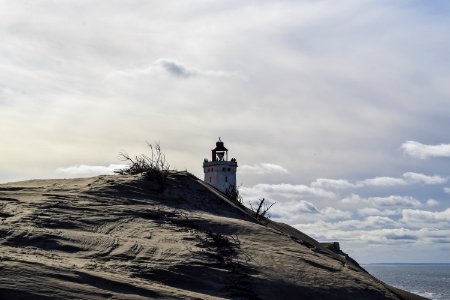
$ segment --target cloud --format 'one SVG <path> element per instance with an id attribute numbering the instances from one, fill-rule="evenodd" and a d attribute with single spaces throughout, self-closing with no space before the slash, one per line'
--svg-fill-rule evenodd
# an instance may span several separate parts
<path id="1" fill-rule="evenodd" d="M 12 102 L 11 98 L 17 93 L 15 91 L 7 87 L 4 87 L 0 86 L 0 104 L 5 105 L 7 105 L 11 103 Z"/>
<path id="2" fill-rule="evenodd" d="M 441 184 L 447 182 L 448 178 L 446 178 L 436 175 L 431 176 L 419 173 L 407 172 L 402 175 L 402 178 L 392 177 L 388 177 L 384 176 L 366 179 L 353 183 L 347 180 L 343 179 L 329 179 L 321 178 L 317 179 L 311 183 L 311 187 L 316 187 L 328 189 L 348 189 L 353 188 L 376 187 L 390 187 L 403 186 L 416 183 L 433 184 Z"/>
<path id="3" fill-rule="evenodd" d="M 415 158 L 424 159 L 432 157 L 450 157 L 450 144 L 428 145 L 413 141 L 408 141 L 403 143 L 401 147 L 405 153 Z"/>
<path id="4" fill-rule="evenodd" d="M 418 240 L 417 233 L 411 230 L 403 228 L 399 228 L 397 229 L 386 229 L 374 230 L 368 233 L 361 235 L 361 238 L 370 242 L 383 244 L 384 243 L 389 242 L 389 240 L 398 241 L 398 240 L 409 241 L 414 241 Z"/>
<path id="5" fill-rule="evenodd" d="M 372 186 L 387 187 L 394 186 L 405 185 L 408 183 L 403 179 L 399 178 L 387 177 L 378 177 L 369 179 L 357 182 L 357 186 L 361 187 L 366 186 Z"/>
<path id="6" fill-rule="evenodd" d="M 366 201 L 377 207 L 393 207 L 391 206 L 398 207 L 418 207 L 422 206 L 421 202 L 416 199 L 413 197 L 409 196 L 405 196 L 391 195 L 392 196 L 384 197 L 369 197 Z"/>
<path id="7" fill-rule="evenodd" d="M 428 199 L 426 202 L 427 205 L 431 207 L 436 206 L 440 205 L 439 204 L 439 202 L 437 200 L 433 199 Z"/>
<path id="8" fill-rule="evenodd" d="M 11 89 L 6 87 L 1 87 L 0 85 L 0 96 L 9 96 L 14 94 L 15 93 L 14 90 Z"/>
<path id="9" fill-rule="evenodd" d="M 442 177 L 438 175 L 429 176 L 424 174 L 409 172 L 407 172 L 403 174 L 403 176 L 408 182 L 413 183 L 418 182 L 428 184 L 441 184 L 447 182 L 447 178 Z"/>
<path id="10" fill-rule="evenodd" d="M 311 185 L 312 187 L 327 188 L 341 189 L 352 188 L 356 187 L 356 185 L 351 183 L 347 180 L 343 179 L 331 179 L 319 178 L 312 182 Z"/>
<path id="11" fill-rule="evenodd" d="M 363 204 L 365 205 L 369 204 L 378 208 L 387 207 L 421 207 L 422 203 L 413 197 L 409 196 L 392 195 L 385 197 L 373 197 L 363 198 L 356 194 L 352 194 L 342 199 L 341 202 L 345 204 L 352 205 L 359 205 Z"/>
<path id="12" fill-rule="evenodd" d="M 294 223 L 299 222 L 300 219 L 307 222 L 311 222 L 322 218 L 321 211 L 314 204 L 309 201 L 303 200 L 294 200 L 287 203 L 280 201 L 276 201 L 275 205 L 273 205 L 269 212 L 270 217 L 275 220 L 279 220 L 283 222 Z M 253 200 L 253 207 L 255 202 Z"/>
<path id="13" fill-rule="evenodd" d="M 445 193 L 450 194 L 450 188 L 448 187 L 446 187 L 443 189 Z"/>
<path id="14" fill-rule="evenodd" d="M 416 241 L 420 243 L 432 243 L 437 240 L 441 240 L 447 244 L 450 240 L 449 229 L 418 228 L 405 228 L 405 224 L 385 217 L 369 217 L 363 220 L 352 220 L 336 222 L 317 221 L 309 224 L 296 224 L 295 227 L 316 237 L 320 235 L 322 239 L 331 240 L 358 241 L 389 245 L 395 245 L 396 242 L 400 243 L 404 242 L 409 243 L 409 241 Z"/>
<path id="15" fill-rule="evenodd" d="M 314 214 L 319 213 L 319 210 L 310 202 L 303 200 L 301 200 L 292 205 L 290 207 L 295 214 L 300 213 L 312 213 Z"/>
<path id="16" fill-rule="evenodd" d="M 422 199 L 422 210 L 433 208 L 426 199 L 436 199 L 442 208 L 450 206 L 443 196 L 439 178 L 402 175 L 410 164 L 392 151 L 409 137 L 411 141 L 437 140 L 446 142 L 450 125 L 450 95 L 448 57 L 450 46 L 450 24 L 449 9 L 430 14 L 429 4 L 415 6 L 416 1 L 318 1 L 300 0 L 296 1 L 254 1 L 250 4 L 240 1 L 180 1 L 176 3 L 141 1 L 57 1 L 58 5 L 44 5 L 39 1 L 10 1 L 5 15 L 0 20 L 0 65 L 4 71 L 0 75 L 0 102 L 4 103 L 0 109 L 1 172 L 15 178 L 52 177 L 58 167 L 98 161 L 115 161 L 118 152 L 142 153 L 140 145 L 146 138 L 162 140 L 173 168 L 186 169 L 201 177 L 201 162 L 217 135 L 226 136 L 235 157 L 243 164 L 274 161 L 289 170 L 289 174 L 273 173 L 270 184 L 282 177 L 290 186 L 257 187 L 262 176 L 249 173 L 237 178 L 250 186 L 247 190 L 253 198 L 267 195 L 279 202 L 275 207 L 284 207 L 281 221 L 299 222 L 287 212 L 296 201 L 309 201 L 320 213 L 307 213 L 310 222 L 327 219 L 334 214 L 365 220 L 367 216 L 400 217 L 387 212 L 412 206 L 373 206 L 368 197 L 409 194 Z M 446 144 L 437 149 L 413 142 L 406 142 L 403 151 L 422 157 L 446 156 Z M 312 232 L 328 238 L 362 239 L 358 229 L 347 232 L 334 229 L 335 222 L 329 222 Z M 413 165 L 426 174 L 447 176 L 448 166 L 436 160 L 419 160 Z M 380 214 L 373 210 L 357 211 L 366 208 L 378 209 Z M 365 248 L 358 253 L 374 253 Z M 385 248 L 373 257 L 383 256 Z M 415 189 L 414 184 L 428 184 Z M 304 202 L 298 210 L 308 207 Z"/>
<path id="17" fill-rule="evenodd" d="M 123 77 L 136 78 L 146 76 L 167 75 L 176 78 L 185 79 L 195 77 L 203 77 L 222 78 L 233 77 L 243 79 L 247 78 L 238 72 L 219 70 L 203 70 L 196 68 L 187 66 L 173 59 L 165 58 L 160 58 L 149 66 L 142 68 L 137 68 L 110 72 L 106 77 L 107 80 Z"/>
<path id="18" fill-rule="evenodd" d="M 397 225 L 397 222 L 388 217 L 382 216 L 369 216 L 362 220 L 348 220 L 337 222 L 332 225 L 335 229 L 344 230 L 363 230 L 379 228 L 394 227 Z"/>
<path id="19" fill-rule="evenodd" d="M 68 166 L 70 167 L 59 168 L 55 171 L 55 175 L 59 178 L 71 178 L 86 177 L 90 177 L 100 175 L 110 175 L 114 174 L 114 170 L 121 169 L 126 165 L 118 164 L 111 164 L 108 166 L 102 166 L 84 165 Z"/>
<path id="20" fill-rule="evenodd" d="M 255 174 L 259 175 L 276 174 L 287 174 L 288 170 L 281 166 L 276 164 L 266 163 L 259 163 L 261 164 L 249 165 L 243 165 L 239 167 L 239 173 L 246 174 Z"/>
<path id="21" fill-rule="evenodd" d="M 322 219 L 327 220 L 337 220 L 350 219 L 352 216 L 352 212 L 348 211 L 346 211 L 334 208 L 335 207 L 327 207 L 325 208 L 320 210 L 320 214 L 323 216 Z"/>
<path id="22" fill-rule="evenodd" d="M 188 70 L 186 67 L 174 60 L 168 59 L 160 59 L 155 62 L 155 66 L 156 65 L 162 66 L 165 71 L 170 74 L 176 77 L 180 77 L 185 78 L 190 77 L 194 75 L 194 70 Z"/>
<path id="23" fill-rule="evenodd" d="M 357 210 L 359 216 L 389 216 L 402 214 L 400 209 L 395 209 L 391 210 L 387 209 L 385 210 L 381 210 L 377 208 L 371 207 L 365 207 Z"/>
<path id="24" fill-rule="evenodd" d="M 362 198 L 358 195 L 353 193 L 348 196 L 342 199 L 341 202 L 345 204 L 352 205 L 357 205 L 362 203 L 366 200 Z"/>
<path id="25" fill-rule="evenodd" d="M 402 217 L 401 221 L 413 225 L 417 226 L 418 225 L 425 224 L 432 227 L 436 227 L 439 223 L 449 228 L 450 228 L 450 208 L 445 209 L 447 210 L 434 212 L 429 211 L 413 209 L 406 209 L 402 211 Z"/>
<path id="26" fill-rule="evenodd" d="M 244 198 L 256 198 L 265 197 L 274 200 L 278 201 L 284 199 L 282 198 L 292 200 L 293 198 L 310 197 L 320 197 L 331 198 L 336 197 L 334 193 L 318 188 L 314 188 L 304 185 L 299 185 L 287 184 L 284 183 L 280 184 L 258 184 L 252 187 L 246 187 L 244 186 L 240 188 L 241 193 Z"/>
<path id="27" fill-rule="evenodd" d="M 287 203 L 285 202 L 280 203 L 274 206 L 273 207 L 270 212 L 274 214 L 271 216 L 275 219 L 292 224 L 300 222 L 316 222 L 317 220 L 332 221 L 338 221 L 347 220 L 352 218 L 352 212 L 335 208 L 330 206 L 320 209 L 314 204 L 308 201 L 304 200 L 294 200 Z"/>

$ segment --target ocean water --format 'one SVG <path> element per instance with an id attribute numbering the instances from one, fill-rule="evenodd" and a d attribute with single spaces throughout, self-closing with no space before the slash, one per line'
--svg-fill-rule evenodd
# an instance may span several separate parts
<path id="1" fill-rule="evenodd" d="M 390 285 L 403 289 L 431 299 L 446 300 L 450 300 L 450 264 L 368 264 L 363 266 L 367 271 L 379 279 Z"/>

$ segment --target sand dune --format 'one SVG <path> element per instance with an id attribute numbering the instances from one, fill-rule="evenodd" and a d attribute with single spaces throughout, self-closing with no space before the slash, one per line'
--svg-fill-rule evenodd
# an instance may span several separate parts
<path id="1" fill-rule="evenodd" d="M 385 285 L 372 277 L 342 251 L 329 249 L 288 225 L 272 222 L 263 226 L 244 208 L 226 199 L 219 193 L 186 172 L 172 172 L 164 192 L 159 192 L 155 184 L 139 176 L 102 176 L 85 179 L 51 180 L 35 180 L 0 185 L 0 299 L 145 299 L 152 298 L 175 299 L 425 299 Z"/>

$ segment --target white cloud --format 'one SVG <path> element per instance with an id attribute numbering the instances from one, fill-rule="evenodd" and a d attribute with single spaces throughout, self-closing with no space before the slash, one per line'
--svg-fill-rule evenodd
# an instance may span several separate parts
<path id="1" fill-rule="evenodd" d="M 403 174 L 403 177 L 407 180 L 412 183 L 418 182 L 428 184 L 441 184 L 447 182 L 447 178 L 442 177 L 438 175 L 436 175 L 430 176 L 418 173 L 411 172 L 407 172 Z"/>
<path id="2" fill-rule="evenodd" d="M 327 207 L 325 208 L 320 210 L 320 214 L 322 215 L 324 220 L 339 220 L 348 219 L 352 217 L 352 212 L 348 211 L 346 211 L 334 208 L 335 207 Z"/>
<path id="3" fill-rule="evenodd" d="M 447 210 L 434 212 L 430 211 L 413 209 L 407 209 L 403 210 L 402 215 L 403 213 L 403 220 L 410 222 L 413 221 L 421 221 L 425 220 L 434 221 L 446 221 L 450 223 L 450 208 L 445 209 Z"/>
<path id="4" fill-rule="evenodd" d="M 406 185 L 406 181 L 400 178 L 386 177 L 377 177 L 375 178 L 368 179 L 361 181 L 360 181 L 356 184 L 359 186 L 372 186 L 389 187 L 393 186 Z"/>
<path id="5" fill-rule="evenodd" d="M 364 230 L 378 228 L 395 227 L 397 223 L 389 217 L 381 216 L 369 216 L 365 219 L 361 220 L 347 220 L 338 222 L 333 224 L 332 226 L 337 229 L 342 230 Z"/>
<path id="6" fill-rule="evenodd" d="M 413 209 L 404 209 L 402 212 L 402 216 L 399 221 L 404 223 L 407 226 L 411 228 L 429 228 L 437 230 L 450 230 L 450 207 L 442 211 L 432 211 Z"/>
<path id="7" fill-rule="evenodd" d="M 297 224 L 293 226 L 315 237 L 320 237 L 321 240 L 350 241 L 367 242 L 385 245 L 392 245 L 397 247 L 404 242 L 408 244 L 412 242 L 424 244 L 442 243 L 446 244 L 450 242 L 450 229 L 422 228 L 406 228 L 404 223 L 396 222 L 388 218 L 382 217 L 370 217 L 366 219 L 359 221 L 354 220 L 338 222 L 327 222 L 322 220 L 307 224 Z M 349 244 L 346 242 L 344 245 Z"/>
<path id="8" fill-rule="evenodd" d="M 428 145 L 413 141 L 408 141 L 403 143 L 401 147 L 405 153 L 413 157 L 417 158 L 424 159 L 432 157 L 450 157 L 450 144 Z"/>
<path id="9" fill-rule="evenodd" d="M 318 188 L 314 188 L 304 185 L 299 185 L 287 184 L 281 183 L 283 184 L 258 184 L 252 187 L 246 187 L 244 186 L 240 188 L 241 193 L 243 197 L 256 198 L 264 197 L 278 201 L 281 198 L 306 197 L 310 196 L 319 197 L 331 198 L 336 197 L 334 193 Z"/>
<path id="10" fill-rule="evenodd" d="M 436 206 L 440 205 L 439 204 L 439 202 L 437 200 L 433 199 L 428 199 L 426 202 L 427 205 L 431 207 Z"/>
<path id="11" fill-rule="evenodd" d="M 388 217 L 380 216 L 370 216 L 361 220 L 356 219 L 331 222 L 323 220 L 319 220 L 309 223 L 296 224 L 293 226 L 304 232 L 316 237 L 320 236 L 320 240 L 357 240 L 361 239 L 361 235 L 376 229 L 383 229 L 388 227 L 393 228 L 397 227 L 401 225 Z"/>
<path id="12" fill-rule="evenodd" d="M 365 207 L 357 210 L 359 216 L 388 216 L 397 215 L 401 213 L 401 211 L 400 209 L 396 209 L 390 210 L 389 209 L 385 210 L 379 210 L 378 208 L 370 207 Z"/>
<path id="13" fill-rule="evenodd" d="M 5 87 L 1 87 L 0 85 L 0 96 L 9 96 L 14 94 L 14 91 L 12 89 Z"/>
<path id="14" fill-rule="evenodd" d="M 316 187 L 328 189 L 347 189 L 352 188 L 375 187 L 389 187 L 404 186 L 410 184 L 418 183 L 431 184 L 441 184 L 447 182 L 448 179 L 440 176 L 436 175 L 431 176 L 419 173 L 407 172 L 402 175 L 402 178 L 382 176 L 363 180 L 353 183 L 347 180 L 343 179 L 329 179 L 321 178 L 317 179 L 311 183 L 311 187 Z"/>
<path id="15" fill-rule="evenodd" d="M 450 194 L 450 188 L 446 187 L 443 189 L 445 193 Z"/>
<path id="16" fill-rule="evenodd" d="M 304 200 L 300 200 L 295 203 L 296 204 L 290 205 L 289 210 L 293 209 L 292 210 L 295 214 L 302 213 L 319 213 L 319 210 L 310 202 Z"/>
<path id="17" fill-rule="evenodd" d="M 392 195 L 385 197 L 373 197 L 363 198 L 356 194 L 352 194 L 342 199 L 341 202 L 348 205 L 353 205 L 356 207 L 362 204 L 367 205 L 369 204 L 373 206 L 378 208 L 387 207 L 421 207 L 422 203 L 413 197 L 409 196 Z"/>
<path id="18" fill-rule="evenodd" d="M 396 228 L 394 229 L 384 229 L 374 230 L 367 233 L 361 235 L 361 239 L 366 240 L 372 243 L 382 243 L 380 244 L 388 243 L 393 240 L 394 242 L 403 241 L 403 242 L 408 241 L 414 241 L 418 239 L 417 233 L 411 230 L 403 228 Z"/>
<path id="19" fill-rule="evenodd" d="M 369 197 L 367 200 L 368 202 L 377 207 L 393 207 L 391 206 L 400 207 L 418 207 L 422 206 L 421 202 L 416 199 L 413 197 L 409 196 L 405 196 L 391 195 L 392 196 L 384 197 Z"/>
<path id="20" fill-rule="evenodd" d="M 304 200 L 296 200 L 286 203 L 277 201 L 274 206 L 270 209 L 269 214 L 273 216 L 274 219 L 281 220 L 288 223 L 297 222 L 300 220 L 306 221 L 308 222 L 322 218 L 321 217 L 320 210 L 312 203 L 308 201 Z"/>
<path id="21" fill-rule="evenodd" d="M 341 222 L 331 222 L 320 220 L 306 224 L 297 224 L 293 226 L 321 241 L 340 241 L 343 249 L 359 261 L 371 262 L 390 261 L 395 260 L 395 261 L 410 262 L 411 258 L 410 251 L 420 251 L 413 257 L 421 257 L 420 253 L 428 253 L 424 258 L 433 258 L 424 262 L 433 262 L 437 257 L 444 258 L 448 256 L 449 247 L 447 246 L 450 242 L 450 229 L 426 227 L 410 227 L 403 222 L 397 222 L 388 218 L 383 218 L 375 217 L 357 221 L 353 220 Z"/>
<path id="22" fill-rule="evenodd" d="M 281 166 L 276 164 L 268 163 L 259 163 L 261 164 L 251 165 L 244 165 L 240 166 L 238 172 L 244 174 L 255 174 L 259 175 L 276 174 L 287 174 L 288 170 Z"/>
<path id="23" fill-rule="evenodd" d="M 370 207 L 364 207 L 366 208 L 358 209 L 358 214 L 362 216 L 369 216 L 378 215 L 382 215 L 382 213 L 379 209 Z"/>
<path id="24" fill-rule="evenodd" d="M 270 212 L 273 213 L 274 218 L 291 224 L 301 222 L 305 223 L 310 222 L 315 222 L 319 220 L 330 221 L 337 221 L 348 220 L 352 218 L 353 212 L 344 210 L 328 206 L 322 209 L 320 209 L 314 204 L 308 201 L 302 200 L 293 200 L 293 201 L 278 203 L 272 208 Z"/>
<path id="25" fill-rule="evenodd" d="M 333 179 L 319 178 L 312 182 L 311 185 L 312 187 L 327 188 L 341 189 L 352 188 L 356 187 L 356 185 L 351 183 L 347 180 L 343 179 Z"/>
<path id="26" fill-rule="evenodd" d="M 362 203 L 366 200 L 362 198 L 358 195 L 353 193 L 348 196 L 342 199 L 341 202 L 345 204 L 352 205 L 357 205 Z"/>
<path id="27" fill-rule="evenodd" d="M 114 170 L 120 169 L 126 166 L 125 165 L 119 164 L 111 164 L 108 166 L 103 166 L 83 165 L 71 166 L 62 168 L 58 168 L 54 174 L 59 178 L 69 178 L 86 177 L 90 177 L 100 175 L 110 175 L 114 174 Z"/>

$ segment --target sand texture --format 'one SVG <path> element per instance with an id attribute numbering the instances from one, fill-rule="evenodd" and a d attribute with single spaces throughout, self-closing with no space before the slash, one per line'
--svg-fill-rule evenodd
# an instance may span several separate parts
<path id="1" fill-rule="evenodd" d="M 101 176 L 84 179 L 50 180 L 34 180 L 0 185 L 0 299 L 266 299 L 425 299 L 390 287 L 372 277 L 343 252 L 330 250 L 299 231 L 287 225 L 273 222 L 264 225 L 255 220 L 249 211 L 229 201 L 216 191 L 186 172 L 172 172 L 164 191 L 160 192 L 155 183 L 140 176 Z"/>

